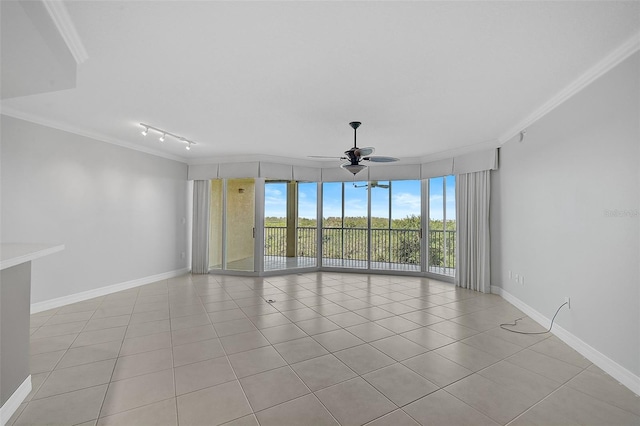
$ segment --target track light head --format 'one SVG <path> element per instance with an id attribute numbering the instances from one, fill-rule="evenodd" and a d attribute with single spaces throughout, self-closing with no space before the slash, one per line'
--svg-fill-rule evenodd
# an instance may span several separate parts
<path id="1" fill-rule="evenodd" d="M 160 135 L 159 142 L 163 142 L 169 137 L 179 142 L 187 144 L 186 149 L 189 150 L 191 149 L 191 145 L 195 145 L 197 143 L 183 137 L 160 128 L 141 122 L 138 124 L 144 129 L 140 132 L 146 137 L 150 131 L 156 133 Z"/>

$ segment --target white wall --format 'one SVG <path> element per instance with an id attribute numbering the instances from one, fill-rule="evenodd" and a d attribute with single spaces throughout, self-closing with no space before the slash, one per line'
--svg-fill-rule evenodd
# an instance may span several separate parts
<path id="1" fill-rule="evenodd" d="M 640 217 L 638 213 L 640 206 L 640 54 L 636 53 L 527 129 L 526 137 L 522 143 L 512 139 L 500 151 L 500 170 L 493 173 L 491 215 L 492 259 L 492 282 L 550 319 L 566 295 L 571 297 L 571 310 L 563 309 L 556 320 L 560 326 L 637 377 L 640 373 Z M 525 276 L 524 286 L 508 278 L 508 270 Z M 625 216 L 611 217 L 608 211 L 626 211 Z"/>
<path id="2" fill-rule="evenodd" d="M 32 279 L 32 304 L 181 269 L 187 267 L 187 228 L 188 200 L 187 165 L 180 162 L 169 160 L 2 115 L 1 144 L 1 242 L 61 243 L 67 245 L 65 251 L 33 262 Z"/>

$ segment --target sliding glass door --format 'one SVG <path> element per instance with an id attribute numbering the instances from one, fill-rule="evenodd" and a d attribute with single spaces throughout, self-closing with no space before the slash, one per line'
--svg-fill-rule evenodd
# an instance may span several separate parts
<path id="1" fill-rule="evenodd" d="M 255 183 L 254 179 L 246 178 L 248 179 L 227 179 L 226 213 L 226 260 L 225 265 L 227 270 L 248 271 L 254 271 L 255 193 Z"/>
<path id="2" fill-rule="evenodd" d="M 251 272 L 255 271 L 254 260 L 255 199 L 255 179 L 215 179 L 211 181 L 210 220 L 209 251 L 209 268 L 215 270 L 229 270 Z"/>
<path id="3" fill-rule="evenodd" d="M 223 268 L 223 263 L 224 252 L 223 248 L 224 234 L 224 216 L 223 212 L 224 206 L 224 183 L 222 179 L 215 179 L 211 181 L 210 210 L 210 223 L 209 246 L 209 269 L 219 270 Z"/>
<path id="4" fill-rule="evenodd" d="M 288 224 L 289 219 L 288 215 L 287 202 L 288 198 L 287 183 L 278 181 L 265 181 L 264 217 L 264 266 L 265 270 L 271 270 L 286 269 L 287 265 L 288 249 L 288 237 L 289 233 Z"/>
<path id="5" fill-rule="evenodd" d="M 450 276 L 455 276 L 456 232 L 455 209 L 455 175 L 424 180 L 337 182 L 324 182 L 265 181 L 258 179 L 215 179 L 211 184 L 210 269 L 251 272 L 258 272 L 296 268 L 317 267 L 319 259 L 321 267 L 367 270 L 421 272 Z M 256 219 L 256 202 L 264 203 L 264 212 Z M 318 213 L 322 218 L 318 225 Z"/>
<path id="6" fill-rule="evenodd" d="M 428 179 L 429 207 L 428 236 L 428 272 L 442 275 L 455 276 L 456 231 L 455 182 L 455 175 L 440 177 Z"/>
<path id="7" fill-rule="evenodd" d="M 265 181 L 264 220 L 264 271 L 298 268 L 315 267 L 317 263 L 316 255 L 317 251 L 317 183 L 286 181 Z"/>

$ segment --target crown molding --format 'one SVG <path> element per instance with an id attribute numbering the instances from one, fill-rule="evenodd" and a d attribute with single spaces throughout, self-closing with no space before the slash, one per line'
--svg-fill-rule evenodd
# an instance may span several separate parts
<path id="1" fill-rule="evenodd" d="M 301 159 L 260 154 L 246 155 L 191 158 L 182 157 L 145 147 L 136 144 L 97 133 L 87 131 L 71 125 L 7 107 L 2 105 L 0 114 L 30 122 L 118 146 L 190 165 L 198 165 L 232 163 L 262 162 L 320 168 L 318 169 L 338 167 L 331 161 L 325 161 Z M 397 166 L 421 164 L 493 148 L 497 148 L 499 144 L 497 140 L 490 140 L 464 147 L 440 152 L 421 157 L 407 158 L 400 158 L 398 162 L 392 164 Z M 368 167 L 384 167 L 387 163 L 375 164 L 367 164 Z"/>
<path id="2" fill-rule="evenodd" d="M 438 152 L 420 157 L 416 163 L 421 164 L 452 158 L 466 154 L 469 154 L 490 149 L 498 148 L 501 144 L 497 139 L 493 139 L 458 148 Z"/>
<path id="3" fill-rule="evenodd" d="M 84 63 L 88 58 L 88 54 L 79 36 L 63 1 L 57 0 L 42 0 L 42 3 L 52 19 L 58 31 L 65 42 L 75 60 L 78 65 Z"/>
<path id="4" fill-rule="evenodd" d="M 20 111 L 4 106 L 1 107 L 0 114 L 56 129 L 110 144 L 156 156 L 187 164 L 187 159 L 160 151 L 137 145 L 133 143 L 110 137 L 100 134 L 86 131 L 82 129 L 63 123 Z"/>
<path id="5" fill-rule="evenodd" d="M 504 144 L 512 138 L 582 90 L 594 81 L 612 69 L 633 54 L 640 50 L 640 32 L 637 32 L 629 39 L 585 72 L 527 117 L 502 135 L 499 139 L 500 145 Z"/>
<path id="6" fill-rule="evenodd" d="M 235 155 L 208 157 L 192 158 L 186 160 L 188 165 L 200 165 L 230 163 L 265 162 L 280 164 L 320 168 L 331 168 L 335 166 L 338 159 L 334 160 L 314 160 L 277 156 L 262 154 L 253 154 L 249 155 Z M 390 165 L 400 166 L 409 165 L 418 165 L 444 159 L 449 159 L 458 156 L 496 148 L 501 145 L 497 139 L 493 139 L 462 147 L 438 152 L 419 157 L 399 158 L 399 161 L 392 163 L 368 163 L 367 167 L 382 167 Z"/>

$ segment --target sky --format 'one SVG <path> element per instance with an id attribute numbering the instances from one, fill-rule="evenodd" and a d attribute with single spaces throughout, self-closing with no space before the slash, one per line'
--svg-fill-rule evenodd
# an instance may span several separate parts
<path id="1" fill-rule="evenodd" d="M 395 181 L 391 182 L 392 206 L 392 219 L 399 219 L 412 215 L 420 215 L 420 205 L 421 201 L 419 180 L 411 181 Z M 345 182 L 345 216 L 367 216 L 367 182 Z M 286 183 L 267 183 L 265 187 L 265 217 L 286 217 Z M 323 183 L 323 217 L 340 217 L 342 213 L 342 183 L 338 182 Z M 316 219 L 317 183 L 299 183 L 299 217 Z M 430 218 L 442 220 L 443 216 L 443 178 L 432 178 L 430 182 Z M 389 217 L 389 189 L 378 186 L 373 186 L 371 192 L 372 217 Z M 447 212 L 447 219 L 455 218 L 455 179 L 451 176 L 446 178 Z M 378 185 L 388 185 L 389 181 L 379 181 Z"/>

